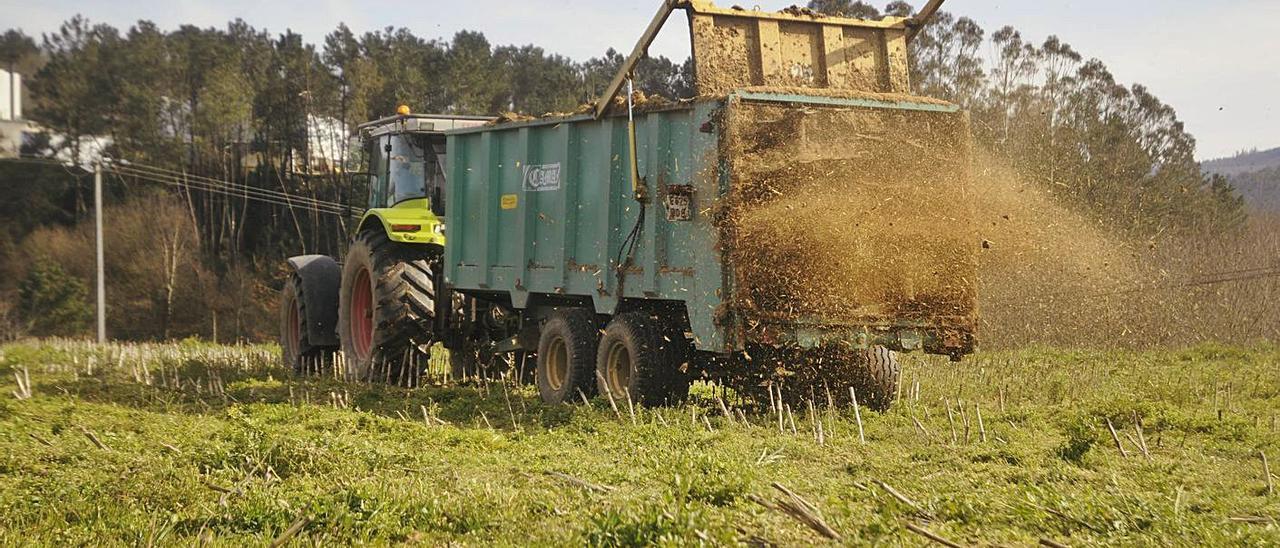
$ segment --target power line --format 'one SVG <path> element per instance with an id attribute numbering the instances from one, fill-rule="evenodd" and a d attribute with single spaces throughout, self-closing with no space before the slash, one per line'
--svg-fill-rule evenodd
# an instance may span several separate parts
<path id="1" fill-rule="evenodd" d="M 200 182 L 190 181 L 183 181 L 177 178 L 144 173 L 120 170 L 115 166 L 107 166 L 108 169 L 118 174 L 177 187 L 189 187 L 205 192 L 281 206 L 293 209 L 305 209 L 317 212 L 341 216 L 358 216 L 362 213 L 354 208 L 314 204 L 298 199 L 290 201 L 246 193 Z"/>
<path id="2" fill-rule="evenodd" d="M 107 166 L 106 168 L 121 175 L 182 187 L 188 187 L 203 191 L 281 205 L 288 207 L 302 207 L 324 212 L 345 214 L 353 209 L 342 205 L 328 202 L 312 200 L 305 197 L 284 197 L 263 193 L 251 188 L 237 188 L 196 180 L 187 180 L 174 176 L 151 173 L 113 166 Z"/>
<path id="3" fill-rule="evenodd" d="M 270 195 L 274 197 L 289 199 L 300 199 L 333 206 L 346 207 L 345 204 L 317 199 L 259 187 L 254 187 L 244 184 L 179 171 L 170 169 L 131 162 L 112 162 L 112 166 L 119 166 L 131 169 L 159 172 L 164 175 L 180 177 L 184 179 L 195 179 L 233 188 L 244 189 Z"/>
<path id="4" fill-rule="evenodd" d="M 358 217 L 363 214 L 363 209 L 348 206 L 344 204 L 226 181 L 209 177 L 194 175 L 143 164 L 131 163 L 105 163 L 102 167 L 119 175 L 180 187 L 190 187 L 201 191 L 291 208 L 303 208 L 323 213 L 344 216 L 349 215 Z M 2 158 L 0 160 L 5 161 L 51 165 L 57 165 L 65 168 L 72 164 L 54 159 L 35 157 Z"/>
<path id="5" fill-rule="evenodd" d="M 344 211 L 326 206 L 321 206 L 300 200 L 289 201 L 275 199 L 241 191 L 232 190 L 200 182 L 188 181 L 142 173 L 126 171 L 109 168 L 112 172 L 122 175 L 153 182 L 157 182 L 180 188 L 189 188 L 205 192 L 292 208 L 302 208 L 323 213 L 344 214 Z"/>
<path id="6" fill-rule="evenodd" d="M 347 209 L 347 205 L 315 198 L 246 185 L 208 177 L 185 174 L 180 172 L 157 167 L 138 164 L 127 164 L 111 163 L 109 169 L 117 170 L 128 170 L 132 173 L 149 174 L 189 183 L 200 182 L 226 189 L 259 195 L 264 197 L 282 200 L 289 202 L 298 202 L 308 205 L 327 206 L 336 208 Z"/>

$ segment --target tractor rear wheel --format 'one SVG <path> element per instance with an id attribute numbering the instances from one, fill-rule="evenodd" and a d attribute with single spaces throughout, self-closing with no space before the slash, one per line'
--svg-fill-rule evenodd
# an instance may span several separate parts
<path id="1" fill-rule="evenodd" d="M 395 383 L 408 382 L 419 373 L 402 369 L 414 362 L 409 359 L 430 347 L 435 340 L 433 329 L 435 314 L 436 276 L 440 255 L 438 247 L 393 243 L 379 227 L 361 232 L 354 240 L 344 261 L 339 303 L 338 329 L 346 364 L 346 373 L 349 380 L 384 380 Z"/>
<path id="2" fill-rule="evenodd" d="M 645 405 L 657 405 L 681 401 L 688 395 L 689 377 L 679 369 L 687 353 L 687 343 L 680 337 L 665 336 L 657 321 L 645 312 L 630 312 L 616 316 L 606 327 L 599 343 L 596 360 L 598 392 L 610 394 L 615 398 L 627 398 Z"/>
<path id="3" fill-rule="evenodd" d="M 307 319 L 307 310 L 308 306 L 302 286 L 302 279 L 297 273 L 293 273 L 282 289 L 280 315 L 280 342 L 282 353 L 283 364 L 296 373 L 305 374 L 319 373 L 326 362 L 330 364 L 335 349 L 331 347 L 314 345 L 309 341 Z M 319 303 L 311 303 L 314 307 Z"/>
<path id="4" fill-rule="evenodd" d="M 596 384 L 594 380 L 596 348 L 598 332 L 590 312 L 585 310 L 568 309 L 555 312 L 542 326 L 538 344 L 535 375 L 537 388 L 543 401 L 550 404 L 557 404 L 572 401 L 581 393 L 584 398 L 594 395 Z"/>

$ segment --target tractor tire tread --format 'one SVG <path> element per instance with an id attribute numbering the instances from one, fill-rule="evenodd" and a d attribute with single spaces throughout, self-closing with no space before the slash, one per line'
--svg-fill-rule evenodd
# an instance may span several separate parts
<path id="1" fill-rule="evenodd" d="M 356 363 L 347 332 L 350 328 L 346 308 L 348 279 L 344 272 L 342 307 L 339 316 L 339 331 L 343 336 L 343 346 L 348 355 L 349 375 L 359 380 L 388 377 L 386 371 L 374 371 L 374 365 L 383 364 L 392 368 L 389 377 L 393 379 L 411 378 L 416 375 L 400 375 L 400 368 L 407 366 L 406 358 L 420 352 L 420 348 L 434 342 L 435 294 L 431 280 L 433 265 L 438 267 L 440 254 L 436 249 L 424 246 L 397 243 L 390 240 L 379 226 L 361 233 L 354 239 L 347 263 L 351 261 L 351 253 L 367 253 L 367 257 L 363 259 L 371 268 L 371 276 L 375 281 L 373 300 L 376 306 L 374 313 L 374 338 L 370 357 L 363 363 Z"/>

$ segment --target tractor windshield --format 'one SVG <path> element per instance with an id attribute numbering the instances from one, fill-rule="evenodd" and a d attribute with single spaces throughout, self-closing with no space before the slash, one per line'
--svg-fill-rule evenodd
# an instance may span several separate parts
<path id="1" fill-rule="evenodd" d="M 404 133 L 379 136 L 372 140 L 369 147 L 370 171 L 373 175 L 370 188 L 370 207 L 390 207 L 408 200 L 424 198 L 431 198 L 432 208 L 439 214 L 443 214 L 443 196 L 439 195 L 444 187 L 444 160 L 445 146 L 443 136 Z"/>
<path id="2" fill-rule="evenodd" d="M 390 177 L 390 200 L 388 206 L 412 199 L 427 197 L 427 155 L 424 140 L 421 136 L 408 134 L 389 136 L 391 149 L 389 153 L 388 166 Z"/>

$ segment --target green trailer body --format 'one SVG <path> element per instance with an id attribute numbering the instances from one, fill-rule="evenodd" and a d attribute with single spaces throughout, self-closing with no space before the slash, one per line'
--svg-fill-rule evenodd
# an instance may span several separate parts
<path id="1" fill-rule="evenodd" d="M 637 200 L 632 188 L 628 118 L 625 113 L 601 118 L 579 115 L 448 131 L 445 278 L 454 290 L 509 301 L 514 309 L 532 311 L 570 304 L 592 307 L 600 316 L 649 303 L 683 305 L 696 349 L 721 353 L 740 351 L 753 344 L 882 346 L 958 356 L 973 350 L 976 318 L 976 243 L 973 239 L 967 117 L 954 106 L 926 99 L 874 94 L 836 96 L 740 90 L 721 97 L 639 108 L 635 114 L 636 163 L 646 199 Z M 831 284 L 830 291 L 793 285 L 800 278 Z"/>

